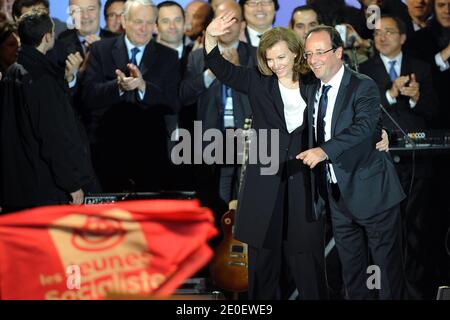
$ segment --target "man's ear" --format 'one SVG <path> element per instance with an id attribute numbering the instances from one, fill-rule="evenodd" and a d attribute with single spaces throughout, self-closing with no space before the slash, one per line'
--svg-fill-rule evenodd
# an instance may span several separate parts
<path id="1" fill-rule="evenodd" d="M 338 47 L 335 51 L 336 55 L 339 60 L 341 60 L 343 55 L 343 49 L 342 47 Z"/>
<path id="2" fill-rule="evenodd" d="M 240 32 L 243 33 L 246 27 L 246 23 L 243 19 L 241 22 Z"/>

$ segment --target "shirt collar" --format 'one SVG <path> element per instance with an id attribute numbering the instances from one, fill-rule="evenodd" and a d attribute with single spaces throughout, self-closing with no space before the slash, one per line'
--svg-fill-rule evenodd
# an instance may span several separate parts
<path id="1" fill-rule="evenodd" d="M 396 66 L 401 67 L 402 57 L 403 55 L 401 50 L 400 53 L 392 59 L 380 53 L 380 57 L 383 62 L 385 65 L 390 67 L 389 61 L 396 61 Z"/>
<path id="2" fill-rule="evenodd" d="M 145 49 L 146 45 L 138 46 L 135 45 L 131 43 L 131 42 L 125 34 L 124 40 L 125 38 L 125 42 L 128 52 L 131 52 L 132 49 L 136 47 L 140 49 L 140 53 L 143 53 L 144 49 Z"/>
<path id="3" fill-rule="evenodd" d="M 269 28 L 263 32 L 262 33 L 257 31 L 253 29 L 249 26 L 247 26 L 248 33 L 251 41 L 252 42 L 251 44 L 255 43 L 258 45 L 259 45 L 260 37 L 264 32 L 271 29 L 272 27 Z"/>
<path id="4" fill-rule="evenodd" d="M 184 44 L 183 43 L 181 44 L 175 49 L 178 53 L 178 59 L 181 59 L 183 55 L 184 48 Z"/>

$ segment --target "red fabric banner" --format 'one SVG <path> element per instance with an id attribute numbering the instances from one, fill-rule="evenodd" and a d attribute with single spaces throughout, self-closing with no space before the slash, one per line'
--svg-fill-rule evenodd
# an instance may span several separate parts
<path id="1" fill-rule="evenodd" d="M 122 202 L 108 205 L 42 207 L 0 217 L 0 299 L 103 299 L 107 293 L 145 294 L 168 296 L 188 278 L 208 263 L 213 253 L 206 242 L 218 233 L 214 226 L 213 215 L 209 209 L 200 207 L 198 200 L 151 200 Z"/>

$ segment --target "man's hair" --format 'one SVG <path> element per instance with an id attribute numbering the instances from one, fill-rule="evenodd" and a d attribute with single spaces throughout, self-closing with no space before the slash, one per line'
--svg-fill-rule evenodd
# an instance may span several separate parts
<path id="1" fill-rule="evenodd" d="M 312 6 L 308 5 L 304 5 L 294 8 L 294 10 L 292 12 L 290 22 L 291 25 L 293 26 L 295 22 L 294 20 L 294 16 L 297 12 L 312 11 L 316 14 L 318 20 L 319 20 L 319 16 L 315 9 Z M 318 21 L 319 23 L 321 22 L 319 21 Z"/>
<path id="2" fill-rule="evenodd" d="M 104 8 L 103 13 L 106 20 L 107 16 L 107 11 L 112 4 L 117 2 L 121 2 L 125 4 L 126 0 L 107 0 L 104 6 Z"/>
<path id="3" fill-rule="evenodd" d="M 40 4 L 44 5 L 47 10 L 49 10 L 49 1 L 47 0 L 15 0 L 13 4 L 12 11 L 13 16 L 14 20 L 18 20 L 20 17 L 22 13 L 22 9 L 25 8 L 40 5 Z"/>
<path id="4" fill-rule="evenodd" d="M 183 7 L 178 3 L 174 1 L 170 1 L 170 0 L 168 1 L 164 1 L 160 3 L 157 5 L 158 11 L 162 8 L 165 7 L 169 7 L 174 6 L 178 7 L 181 10 L 182 14 L 184 20 L 185 18 L 185 13 Z"/>
<path id="5" fill-rule="evenodd" d="M 124 15 L 125 19 L 128 19 L 130 8 L 131 8 L 133 4 L 137 3 L 146 6 L 150 6 L 153 8 L 155 16 L 155 22 L 156 22 L 158 15 L 158 9 L 154 4 L 152 0 L 127 0 L 125 4 L 124 11 Z"/>
<path id="6" fill-rule="evenodd" d="M 41 11 L 31 11 L 21 16 L 18 23 L 18 33 L 22 44 L 37 47 L 40 45 L 45 34 L 53 32 L 53 22 L 48 13 Z"/>
<path id="7" fill-rule="evenodd" d="M 390 19 L 394 20 L 395 23 L 401 35 L 406 34 L 407 30 L 405 23 L 399 18 L 395 16 L 386 14 L 382 14 L 380 19 L 386 18 L 390 18 Z"/>
<path id="8" fill-rule="evenodd" d="M 278 0 L 271 0 L 273 1 L 275 6 L 275 10 L 278 11 L 279 9 L 279 5 Z M 250 1 L 248 0 L 239 0 L 239 5 L 240 3 L 241 7 L 243 7 L 247 1 Z"/>
<path id="9" fill-rule="evenodd" d="M 284 41 L 286 42 L 289 50 L 297 55 L 294 61 L 293 72 L 293 81 L 298 80 L 300 76 L 309 72 L 310 70 L 303 56 L 304 50 L 303 46 L 297 34 L 290 29 L 283 27 L 275 27 L 263 33 L 257 51 L 257 62 L 259 71 L 264 75 L 272 75 L 273 73 L 269 67 L 267 62 L 266 51 L 278 43 Z"/>
<path id="10" fill-rule="evenodd" d="M 330 37 L 331 43 L 333 49 L 336 49 L 340 47 L 344 48 L 344 44 L 340 36 L 340 35 L 335 28 L 330 26 L 324 25 L 320 25 L 310 30 L 306 35 L 306 39 L 313 33 L 324 32 L 328 33 Z"/>

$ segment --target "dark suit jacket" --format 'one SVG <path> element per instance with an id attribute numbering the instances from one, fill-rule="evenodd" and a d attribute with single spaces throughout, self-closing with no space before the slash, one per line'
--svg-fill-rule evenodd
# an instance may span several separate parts
<path id="1" fill-rule="evenodd" d="M 169 148 L 172 148 L 176 142 L 171 141 L 171 135 L 177 127 L 184 128 L 190 128 L 194 120 L 191 108 L 180 109 L 180 113 L 174 114 L 168 114 L 164 116 L 165 124 L 166 122 L 167 137 L 169 145 Z M 188 58 L 192 49 L 192 45 L 187 45 L 183 47 L 182 57 L 179 59 L 180 65 L 180 73 L 181 79 L 186 71 L 187 66 L 188 62 Z"/>
<path id="2" fill-rule="evenodd" d="M 90 52 L 90 56 L 82 83 L 84 104 L 86 108 L 85 112 L 88 116 L 87 126 L 92 142 L 104 144 L 111 147 L 112 157 L 111 161 L 118 161 L 116 168 L 122 172 L 133 171 L 133 179 L 153 179 L 157 185 L 157 179 L 155 175 L 162 178 L 167 161 L 166 127 L 164 120 L 164 114 L 179 112 L 180 106 L 178 95 L 178 88 L 180 79 L 178 58 L 175 51 L 160 44 L 153 40 L 146 46 L 139 68 L 146 83 L 146 90 L 143 100 L 139 99 L 138 91 L 126 92 L 121 96 L 119 92 L 115 70 L 119 69 L 128 74 L 127 64 L 129 59 L 124 37 L 106 39 L 93 44 Z M 158 187 L 151 184 L 152 189 Z"/>
<path id="3" fill-rule="evenodd" d="M 60 34 L 55 42 L 54 48 L 47 53 L 47 56 L 55 63 L 61 67 L 65 67 L 65 62 L 68 55 L 74 53 L 79 52 L 85 59 L 85 54 L 81 43 L 78 37 L 77 29 L 67 29 Z M 104 29 L 100 29 L 100 33 L 99 35 L 101 39 L 115 37 L 118 35 Z"/>
<path id="4" fill-rule="evenodd" d="M 380 99 L 378 89 L 374 81 L 364 75 L 356 73 L 346 67 L 333 111 L 331 128 L 332 138 L 320 146 L 328 156 L 335 172 L 341 195 L 351 213 L 356 217 L 361 218 L 371 217 L 396 205 L 405 197 L 390 156 L 386 153 L 377 151 L 374 146 L 375 142 L 374 137 L 381 136 L 377 132 L 380 128 L 381 117 L 379 105 Z M 315 95 L 320 86 L 320 82 L 308 86 L 308 123 L 313 124 L 313 118 Z M 314 127 L 309 125 L 309 148 L 314 147 Z M 323 208 L 317 201 L 316 214 L 323 213 Z"/>
<path id="5" fill-rule="evenodd" d="M 309 181 L 310 177 L 310 170 L 300 161 L 295 160 L 295 155 L 299 153 L 306 144 L 306 112 L 303 125 L 290 134 L 287 130 L 284 114 L 284 107 L 279 88 L 278 80 L 275 75 L 269 76 L 262 75 L 256 68 L 237 67 L 222 58 L 217 47 L 206 56 L 206 66 L 210 68 L 220 81 L 234 89 L 248 95 L 253 115 L 253 127 L 258 133 L 260 129 L 267 129 L 269 133 L 279 133 L 279 139 L 276 138 L 273 152 L 279 155 L 279 163 L 276 174 L 261 174 L 261 168 L 267 167 L 258 159 L 257 164 L 248 164 L 238 204 L 235 234 L 236 238 L 252 246 L 260 248 L 267 244 L 266 239 L 272 235 L 267 234 L 272 216 L 282 214 L 282 212 L 274 212 L 281 183 L 287 184 L 289 202 L 285 204 L 289 212 L 289 219 L 287 237 L 290 249 L 297 251 L 323 253 L 323 227 L 322 222 L 313 220 L 311 213 L 311 197 Z M 267 150 L 272 150 L 272 140 L 269 136 Z"/>
<path id="6" fill-rule="evenodd" d="M 381 102 L 386 109 L 405 131 L 423 130 L 428 127 L 428 123 L 437 113 L 438 100 L 433 88 L 433 84 L 430 67 L 427 63 L 421 61 L 410 57 L 404 54 L 402 60 L 401 71 L 401 75 L 410 75 L 414 73 L 420 86 L 420 97 L 418 102 L 414 108 L 410 108 L 409 97 L 403 96 L 397 97 L 397 103 L 391 106 L 386 99 L 386 91 L 392 87 L 392 82 L 380 56 L 379 53 L 360 66 L 360 71 L 373 79 L 377 84 L 380 92 Z M 383 126 L 391 130 L 398 130 L 390 119 L 383 113 Z"/>
<path id="7" fill-rule="evenodd" d="M 86 191 L 85 187 L 95 179 L 83 128 L 77 121 L 69 101 L 70 91 L 58 68 L 34 47 L 23 45 L 18 54 L 18 63 L 13 65 L 4 76 L 4 90 L 1 97 L 3 103 L 0 115 L 1 161 L 1 186 L 2 204 L 6 207 L 31 207 L 40 205 L 68 203 L 71 199 L 69 194 L 81 188 Z"/>
<path id="8" fill-rule="evenodd" d="M 209 88 L 205 88 L 203 74 L 206 69 L 203 49 L 199 49 L 192 52 L 189 57 L 186 73 L 180 87 L 180 97 L 183 105 L 188 105 L 197 102 L 196 120 L 202 121 L 203 129 L 220 128 L 220 118 L 222 106 L 221 88 L 222 84 L 219 80 L 215 79 Z M 245 118 L 251 117 L 251 108 L 247 96 L 235 90 L 232 90 L 233 106 L 235 125 L 236 128 L 243 128 Z M 254 66 L 255 62 L 252 57 L 252 53 L 256 49 L 245 43 L 241 42 L 238 47 L 239 60 L 242 66 Z"/>

